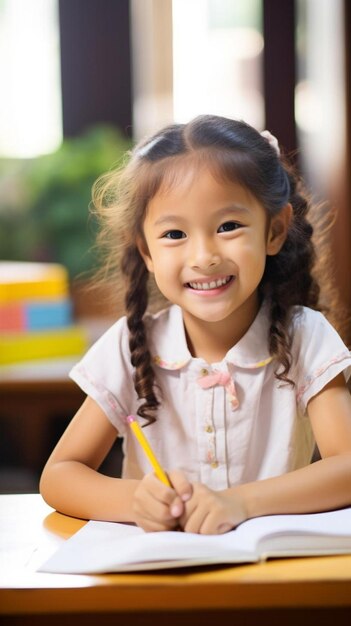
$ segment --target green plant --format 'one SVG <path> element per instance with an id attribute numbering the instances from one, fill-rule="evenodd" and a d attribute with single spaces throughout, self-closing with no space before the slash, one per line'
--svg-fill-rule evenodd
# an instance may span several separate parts
<path id="1" fill-rule="evenodd" d="M 116 129 L 108 126 L 95 126 L 79 137 L 65 140 L 55 153 L 30 160 L 0 161 L 0 258 L 12 260 L 51 261 L 63 263 L 67 267 L 72 279 L 96 267 L 97 259 L 92 247 L 95 239 L 96 225 L 95 220 L 89 213 L 92 185 L 100 175 L 111 168 L 120 164 L 125 153 L 131 146 L 131 141 L 122 136 Z"/>

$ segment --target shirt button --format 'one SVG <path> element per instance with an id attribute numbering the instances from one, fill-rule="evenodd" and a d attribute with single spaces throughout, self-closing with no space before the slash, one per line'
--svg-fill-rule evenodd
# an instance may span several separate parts
<path id="1" fill-rule="evenodd" d="M 206 368 L 202 368 L 200 373 L 201 373 L 202 376 L 207 376 L 209 372 L 208 371 Z"/>
<path id="2" fill-rule="evenodd" d="M 217 462 L 219 461 L 215 461 L 211 462 L 211 467 L 214 469 L 218 468 L 219 463 Z"/>
<path id="3" fill-rule="evenodd" d="M 205 431 L 208 433 L 212 433 L 213 431 L 213 430 L 212 426 L 209 425 L 205 427 Z"/>

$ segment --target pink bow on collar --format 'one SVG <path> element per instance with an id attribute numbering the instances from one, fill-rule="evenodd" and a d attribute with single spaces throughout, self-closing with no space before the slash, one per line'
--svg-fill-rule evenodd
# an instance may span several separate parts
<path id="1" fill-rule="evenodd" d="M 222 372 L 215 369 L 213 372 L 198 379 L 197 381 L 199 385 L 202 389 L 207 389 L 219 385 L 225 388 L 232 406 L 233 410 L 237 409 L 239 405 L 234 382 L 228 372 Z"/>

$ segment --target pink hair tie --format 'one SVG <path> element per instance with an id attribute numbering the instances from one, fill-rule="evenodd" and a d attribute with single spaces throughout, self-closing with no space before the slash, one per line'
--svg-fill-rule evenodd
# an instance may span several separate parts
<path id="1" fill-rule="evenodd" d="M 264 139 L 268 140 L 267 141 L 276 152 L 279 157 L 280 155 L 280 151 L 279 144 L 277 138 L 273 135 L 267 130 L 261 131 L 261 135 Z"/>

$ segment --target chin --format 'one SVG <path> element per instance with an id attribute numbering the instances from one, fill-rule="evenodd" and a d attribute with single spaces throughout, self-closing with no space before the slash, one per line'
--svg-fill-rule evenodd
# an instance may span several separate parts
<path id="1" fill-rule="evenodd" d="M 222 312 L 210 312 L 204 313 L 203 311 L 198 313 L 194 312 L 188 311 L 189 314 L 201 321 L 209 323 L 221 323 L 229 319 L 233 314 L 233 310 L 226 312 L 220 311 Z"/>

